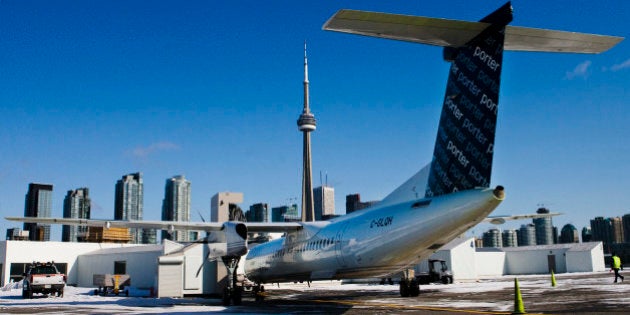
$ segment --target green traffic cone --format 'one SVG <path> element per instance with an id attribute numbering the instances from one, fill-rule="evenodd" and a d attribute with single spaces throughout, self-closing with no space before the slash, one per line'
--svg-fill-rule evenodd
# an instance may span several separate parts
<path id="1" fill-rule="evenodd" d="M 553 270 L 551 272 L 551 283 L 552 287 L 555 287 L 556 285 L 556 281 L 555 276 Z"/>
<path id="2" fill-rule="evenodd" d="M 514 312 L 511 314 L 526 314 L 525 309 L 523 303 L 522 297 L 517 278 L 515 278 L 514 281 L 515 294 L 514 303 Z"/>

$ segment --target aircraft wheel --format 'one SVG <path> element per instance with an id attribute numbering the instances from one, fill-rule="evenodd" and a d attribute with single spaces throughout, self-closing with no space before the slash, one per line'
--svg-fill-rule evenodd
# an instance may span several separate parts
<path id="1" fill-rule="evenodd" d="M 254 286 L 253 291 L 256 303 L 257 302 L 259 302 L 259 303 L 264 301 L 266 296 L 265 295 L 265 289 L 263 285 L 257 284 L 259 285 Z"/>
<path id="2" fill-rule="evenodd" d="M 453 281 L 452 277 L 443 277 L 442 279 L 442 283 L 445 284 L 449 284 L 453 283 Z"/>
<path id="3" fill-rule="evenodd" d="M 225 287 L 223 291 L 222 301 L 224 306 L 229 306 L 230 304 L 231 297 L 229 288 Z"/>
<path id="4" fill-rule="evenodd" d="M 420 287 L 418 281 L 415 279 L 414 279 L 410 281 L 409 286 L 409 294 L 411 297 L 415 297 L 419 296 L 420 291 Z"/>
<path id="5" fill-rule="evenodd" d="M 401 279 L 400 284 L 400 293 L 401 297 L 409 297 L 410 292 L 409 291 L 408 279 Z"/>
<path id="6" fill-rule="evenodd" d="M 233 291 L 232 300 L 234 305 L 241 305 L 242 303 L 242 287 L 235 287 Z"/>

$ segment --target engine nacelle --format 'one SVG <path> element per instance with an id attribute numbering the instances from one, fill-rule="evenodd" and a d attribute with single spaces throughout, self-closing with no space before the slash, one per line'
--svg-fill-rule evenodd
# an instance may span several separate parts
<path id="1" fill-rule="evenodd" d="M 247 245 L 247 237 L 248 231 L 246 225 L 242 223 L 238 222 L 225 222 L 222 229 L 225 235 L 225 240 L 227 244 L 227 256 L 242 256 L 246 254 L 248 250 Z"/>
<path id="2" fill-rule="evenodd" d="M 208 252 L 208 258 L 217 258 L 226 256 L 230 256 L 234 257 L 238 256 L 242 256 L 246 254 L 248 250 L 247 245 L 247 229 L 246 225 L 240 222 L 233 222 L 229 221 L 224 223 L 220 231 L 212 232 L 206 237 L 205 242 Z"/>

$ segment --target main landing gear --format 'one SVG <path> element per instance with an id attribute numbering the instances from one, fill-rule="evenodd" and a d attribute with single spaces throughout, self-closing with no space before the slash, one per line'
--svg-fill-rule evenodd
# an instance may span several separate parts
<path id="1" fill-rule="evenodd" d="M 415 277 L 409 277 L 409 271 L 405 271 L 400 281 L 400 293 L 401 297 L 415 297 L 419 296 L 420 289 L 419 283 Z"/>
<path id="2" fill-rule="evenodd" d="M 228 271 L 228 282 L 226 286 L 223 291 L 222 301 L 224 306 L 229 306 L 231 302 L 235 305 L 241 305 L 242 301 L 242 297 L 243 287 L 237 285 L 237 272 L 238 264 L 240 260 L 241 256 L 222 256 L 222 260 Z"/>
<path id="3" fill-rule="evenodd" d="M 259 283 L 257 283 L 253 288 L 252 292 L 253 292 L 255 299 L 256 302 L 263 302 L 265 298 L 265 289 L 263 285 Z"/>
<path id="4" fill-rule="evenodd" d="M 223 256 L 221 258 L 228 271 L 228 282 L 223 291 L 222 298 L 222 302 L 224 306 L 235 305 L 242 305 L 242 298 L 244 290 L 243 286 L 238 285 L 237 276 L 237 272 L 238 264 L 240 260 L 241 256 Z M 264 286 L 260 283 L 256 283 L 252 288 L 252 292 L 256 302 L 263 302 L 266 295 Z"/>

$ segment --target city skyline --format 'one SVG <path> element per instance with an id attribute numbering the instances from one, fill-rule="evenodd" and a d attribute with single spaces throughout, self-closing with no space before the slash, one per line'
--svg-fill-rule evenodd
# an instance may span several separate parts
<path id="1" fill-rule="evenodd" d="M 600 233 L 604 232 L 603 222 L 611 223 L 612 235 L 595 235 L 596 239 L 607 244 L 627 242 L 630 237 L 630 232 L 626 232 L 626 227 L 630 225 L 630 213 L 609 217 L 596 216 L 590 219 L 590 223 L 582 228 L 582 238 L 573 224 L 567 223 L 562 226 L 562 231 L 557 230 L 558 226 L 553 224 L 552 217 L 531 219 L 531 223 L 523 223 L 517 228 L 500 225 L 494 225 L 484 232 L 474 235 L 474 229 L 468 231 L 476 238 L 485 240 L 489 232 L 496 230 L 505 245 L 506 232 L 515 232 L 514 237 L 518 236 L 518 246 L 537 245 L 548 245 L 556 243 L 566 243 L 561 240 L 566 227 L 571 227 L 577 235 L 578 242 L 588 242 L 592 239 L 584 240 L 584 232 L 587 228 L 590 236 L 591 228 Z M 166 181 L 161 220 L 172 221 L 190 221 L 190 182 L 183 175 L 170 176 Z M 64 200 L 64 218 L 90 218 L 91 201 L 89 197 L 89 188 L 84 187 L 68 191 Z M 256 203 L 249 206 L 249 210 L 244 213 L 246 222 L 284 222 L 274 218 L 274 211 L 284 209 L 283 214 L 277 213 L 278 218 L 284 215 L 288 208 L 298 214 L 297 204 L 274 207 L 270 213 L 268 203 Z M 49 184 L 30 183 L 26 198 L 25 212 L 31 203 L 42 204 L 48 209 L 51 202 L 50 197 L 53 185 Z M 322 212 L 327 216 L 336 216 L 328 211 L 320 209 L 322 205 L 318 198 L 330 199 L 327 195 L 332 195 L 334 200 L 334 188 L 324 185 L 313 189 L 315 197 L 315 211 L 318 221 Z M 116 189 L 125 186 L 142 186 L 142 173 L 137 173 L 123 175 L 121 180 L 117 180 Z M 346 207 L 350 206 L 354 211 L 361 211 L 376 201 L 361 203 L 358 194 L 351 194 L 346 196 Z M 156 240 L 156 233 L 154 229 L 137 231 L 138 239 L 147 244 L 153 244 Z M 71 230 L 72 226 L 62 226 L 62 241 L 76 241 L 77 229 Z M 190 241 L 196 233 L 181 233 L 176 230 L 173 234 L 178 241 Z M 49 230 L 44 232 L 50 240 L 56 241 L 51 237 L 51 226 L 41 225 Z M 32 196 L 39 196 L 42 189 L 46 191 L 42 203 Z M 550 213 L 547 208 L 539 208 L 536 213 Z M 347 204 L 351 200 L 364 206 L 356 209 L 357 204 Z M 132 187 L 127 189 L 137 194 L 138 187 Z M 294 220 L 298 219 L 298 215 L 287 213 Z M 162 240 L 166 234 L 172 232 L 162 231 Z M 334 207 L 330 200 L 324 203 Z M 181 208 L 185 211 L 175 211 L 175 208 Z M 526 220 L 518 220 L 515 222 L 526 222 Z M 140 208 L 143 202 L 140 197 Z M 7 232 L 15 228 L 8 228 Z M 236 205 L 245 205 L 240 202 Z M 135 182 L 130 185 L 129 181 Z M 25 225 L 24 230 L 28 231 Z"/>
<path id="2" fill-rule="evenodd" d="M 439 48 L 325 32 L 320 27 L 341 6 L 336 3 L 249 3 L 255 10 L 237 10 L 237 4 L 151 2 L 152 14 L 147 14 L 144 2 L 130 2 L 121 10 L 99 0 L 89 4 L 4 1 L 0 17 L 0 31 L 5 37 L 5 49 L 0 52 L 3 124 L 0 143 L 7 154 L 0 156 L 0 215 L 19 215 L 28 182 L 54 183 L 51 216 L 62 217 L 63 192 L 76 187 L 90 187 L 93 218 L 111 218 L 114 196 L 113 183 L 122 174 L 142 171 L 145 183 L 144 220 L 160 220 L 164 177 L 185 173 L 195 184 L 190 210 L 208 217 L 210 198 L 219 191 L 243 191 L 244 207 L 261 201 L 275 207 L 300 197 L 301 163 L 301 136 L 295 132 L 295 116 L 301 113 L 304 39 L 309 45 L 312 108 L 318 118 L 317 136 L 312 139 L 313 171 L 327 171 L 337 194 L 337 214 L 342 214 L 344 195 L 359 193 L 366 200 L 381 199 L 430 161 L 448 68 Z M 599 55 L 560 55 L 509 52 L 505 55 L 494 164 L 491 185 L 505 185 L 507 198 L 494 214 L 534 213 L 540 203 L 566 215 L 553 218 L 556 224 L 572 223 L 581 230 L 596 214 L 611 218 L 630 212 L 628 146 L 630 47 L 627 39 L 611 50 Z M 514 25 L 629 37 L 628 2 L 612 0 L 604 5 L 581 1 L 568 6 L 563 1 L 547 1 L 544 12 L 537 3 L 514 3 Z M 504 2 L 471 3 L 462 0 L 433 3 L 350 1 L 344 4 L 346 8 L 459 19 L 477 20 Z M 2 231 L 17 225 L 1 220 Z M 476 234 L 487 228 L 473 227 Z"/>

